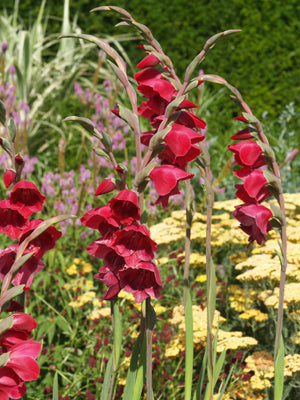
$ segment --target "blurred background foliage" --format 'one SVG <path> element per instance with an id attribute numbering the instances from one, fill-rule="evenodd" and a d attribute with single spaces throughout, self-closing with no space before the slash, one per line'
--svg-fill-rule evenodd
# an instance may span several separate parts
<path id="1" fill-rule="evenodd" d="M 172 59 L 177 73 L 182 77 L 189 62 L 201 49 L 206 40 L 214 34 L 224 30 L 236 28 L 242 29 L 241 33 L 219 43 L 202 65 L 206 73 L 221 75 L 234 85 L 238 87 L 259 118 L 265 110 L 273 116 L 280 114 L 286 104 L 294 102 L 299 105 L 300 89 L 299 79 L 300 59 L 299 39 L 300 35 L 300 4 L 298 0 L 281 1 L 277 0 L 233 0 L 229 3 L 225 0 L 182 1 L 178 0 L 157 2 L 153 0 L 124 0 L 101 2 L 94 0 L 71 0 L 70 5 L 70 13 L 71 19 L 75 18 L 84 33 L 90 33 L 101 37 L 102 34 L 118 34 L 122 32 L 128 32 L 128 28 L 114 26 L 119 20 L 107 12 L 89 13 L 92 8 L 102 5 L 116 5 L 127 9 L 136 20 L 148 26 L 165 51 Z M 48 0 L 46 4 L 46 12 L 49 16 L 47 31 L 51 33 L 59 32 L 63 13 L 63 2 Z M 40 2 L 32 0 L 21 0 L 19 6 L 19 13 L 25 24 L 33 23 L 38 14 Z M 135 65 L 141 57 L 140 53 L 130 41 L 124 46 Z M 3 4 L 9 13 L 13 12 L 14 0 L 8 0 Z"/>

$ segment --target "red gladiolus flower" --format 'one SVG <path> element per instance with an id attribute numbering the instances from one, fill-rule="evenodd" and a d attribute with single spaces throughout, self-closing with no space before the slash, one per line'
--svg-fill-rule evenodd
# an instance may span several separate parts
<path id="1" fill-rule="evenodd" d="M 11 204 L 11 208 L 17 210 L 27 219 L 33 212 L 37 212 L 42 211 L 43 203 L 47 198 L 41 194 L 35 184 L 29 181 L 23 180 L 14 185 L 9 198 Z"/>
<path id="2" fill-rule="evenodd" d="M 181 111 L 176 121 L 176 123 L 184 125 L 190 128 L 200 129 L 204 129 L 206 127 L 206 123 L 198 117 L 192 113 L 187 111 Z"/>
<path id="3" fill-rule="evenodd" d="M 234 153 L 235 160 L 239 165 L 253 168 L 254 169 L 266 164 L 264 157 L 262 155 L 263 152 L 260 146 L 254 141 L 248 140 L 249 141 L 244 141 L 228 146 L 228 149 Z"/>
<path id="4" fill-rule="evenodd" d="M 18 375 L 21 380 L 25 381 L 29 381 L 37 379 L 39 375 L 40 371 L 38 363 L 35 361 L 39 354 L 41 349 L 41 344 L 37 342 L 33 341 L 25 341 L 11 347 L 9 351 L 9 359 L 5 366 L 10 368 Z"/>
<path id="5" fill-rule="evenodd" d="M 11 169 L 7 169 L 4 173 L 3 178 L 4 183 L 7 189 L 13 182 L 14 182 L 16 177 L 16 173 L 15 171 Z"/>
<path id="6" fill-rule="evenodd" d="M 101 267 L 99 270 L 99 273 L 94 275 L 94 278 L 104 283 L 108 288 L 108 289 L 106 293 L 103 298 L 105 300 L 113 300 L 117 299 L 118 293 L 119 293 L 121 289 L 119 279 L 116 274 L 111 271 L 105 267 Z"/>
<path id="7" fill-rule="evenodd" d="M 132 225 L 128 226 L 121 230 L 115 233 L 113 238 L 114 246 L 116 253 L 121 256 L 124 257 L 126 265 L 131 266 L 136 265 L 140 261 L 151 261 L 154 257 L 154 253 L 157 249 L 157 244 L 150 238 L 150 234 L 146 226 L 133 223 Z"/>
<path id="8" fill-rule="evenodd" d="M 11 204 L 9 200 L 0 200 L 0 233 L 4 233 L 8 235 L 13 240 L 17 239 L 26 228 L 28 224 L 27 221 L 21 213 L 17 209 L 12 209 Z"/>
<path id="9" fill-rule="evenodd" d="M 23 380 L 19 378 L 19 376 L 10 368 L 6 367 L 2 367 L 0 370 L 0 400 L 9 400 L 9 398 L 18 399 L 25 395 L 26 391 L 26 386 Z"/>
<path id="10" fill-rule="evenodd" d="M 231 137 L 232 140 L 246 140 L 254 138 L 254 137 L 249 129 L 250 128 L 245 128 L 234 135 L 232 136 Z"/>
<path id="11" fill-rule="evenodd" d="M 156 167 L 150 172 L 149 176 L 154 184 L 159 197 L 155 204 L 157 204 L 161 202 L 164 208 L 166 208 L 168 204 L 168 198 L 172 195 L 180 193 L 178 187 L 178 183 L 183 180 L 190 179 L 195 175 L 187 173 L 183 170 L 172 165 L 161 165 L 163 166 Z"/>
<path id="12" fill-rule="evenodd" d="M 119 222 L 112 216 L 112 212 L 110 206 L 106 206 L 102 207 L 98 207 L 89 211 L 82 217 L 80 219 L 83 225 L 90 227 L 90 228 L 99 230 L 99 231 L 103 237 L 108 237 L 110 236 L 119 229 Z"/>
<path id="13" fill-rule="evenodd" d="M 158 270 L 156 266 L 151 262 L 140 262 L 134 267 L 127 267 L 119 271 L 119 275 L 120 287 L 125 291 L 133 295 L 137 303 L 140 303 L 144 300 L 149 297 L 158 298 L 161 292 L 162 286 Z"/>
<path id="14" fill-rule="evenodd" d="M 153 54 L 148 54 L 141 62 L 137 64 L 137 68 L 140 68 L 153 67 L 159 64 L 160 62 L 159 58 Z"/>
<path id="15" fill-rule="evenodd" d="M 271 211 L 267 208 L 259 204 L 243 204 L 245 205 L 235 206 L 236 210 L 233 212 L 233 216 L 240 222 L 240 226 L 243 231 L 249 235 L 249 242 L 252 243 L 255 239 L 259 245 L 264 241 L 266 241 L 266 235 L 268 231 L 272 229 L 272 227 L 269 221 L 273 215 Z"/>
<path id="16" fill-rule="evenodd" d="M 29 243 L 27 250 L 35 252 L 35 257 L 42 258 L 45 252 L 54 248 L 57 240 L 61 237 L 62 233 L 53 226 L 51 226 L 43 232 Z M 19 240 L 19 244 L 23 242 L 44 220 L 40 219 L 38 220 L 33 220 L 29 221 L 28 228 L 22 235 Z"/>
<path id="17" fill-rule="evenodd" d="M 115 189 L 116 189 L 116 186 L 112 179 L 104 179 L 100 184 L 97 189 L 95 193 L 95 197 L 96 196 L 104 194 L 109 193 Z"/>
<path id="18" fill-rule="evenodd" d="M 90 244 L 87 248 L 87 252 L 91 255 L 99 259 L 103 259 L 106 267 L 110 270 L 114 272 L 122 268 L 125 264 L 124 258 L 118 254 L 117 254 L 116 250 L 114 246 L 114 240 L 110 239 L 98 239 Z"/>
<path id="19" fill-rule="evenodd" d="M 122 224 L 129 224 L 135 220 L 140 220 L 140 212 L 138 204 L 138 197 L 136 193 L 128 189 L 124 189 L 116 196 L 108 202 L 112 212 L 112 216 L 118 220 Z"/>
<path id="20" fill-rule="evenodd" d="M 34 274 L 40 271 L 44 268 L 44 263 L 38 258 L 33 255 L 25 262 L 17 272 L 12 281 L 12 285 L 16 286 L 24 284 L 25 285 L 24 290 L 28 290 L 32 283 Z M 15 260 L 18 247 L 17 245 L 12 245 L 7 248 L 3 250 L 0 250 L 0 279 L 3 280 L 6 275 L 10 270 Z M 27 249 L 24 253 L 25 255 L 31 251 Z"/>
<path id="21" fill-rule="evenodd" d="M 234 171 L 234 174 L 239 178 L 244 180 L 244 185 L 234 185 L 237 189 L 237 197 L 247 203 L 254 203 L 258 202 L 260 203 L 267 198 L 271 196 L 271 192 L 269 190 L 266 185 L 268 184 L 267 180 L 264 175 L 262 171 L 258 170 L 253 170 L 245 168 L 239 171 Z"/>
<path id="22" fill-rule="evenodd" d="M 7 351 L 13 346 L 17 344 L 21 343 L 29 339 L 32 330 L 36 328 L 37 324 L 33 317 L 29 314 L 22 313 L 14 313 L 9 317 L 13 317 L 13 323 L 12 327 L 2 333 L 0 339 L 0 346 Z"/>

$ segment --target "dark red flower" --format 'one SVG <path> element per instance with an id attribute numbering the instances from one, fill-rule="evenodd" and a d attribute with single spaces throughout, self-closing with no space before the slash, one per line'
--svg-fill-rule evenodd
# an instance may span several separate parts
<path id="1" fill-rule="evenodd" d="M 157 244 L 150 238 L 150 234 L 146 226 L 134 223 L 131 225 L 126 227 L 119 231 L 115 233 L 113 238 L 114 246 L 116 253 L 121 256 L 124 257 L 126 265 L 131 266 L 135 265 L 141 261 L 151 261 L 154 257 L 154 253 L 157 249 Z"/>
<path id="2" fill-rule="evenodd" d="M 91 255 L 99 259 L 103 259 L 106 267 L 112 271 L 120 270 L 125 264 L 124 258 L 118 254 L 117 254 L 116 250 L 114 246 L 114 240 L 110 239 L 98 239 L 90 244 L 87 248 L 87 252 Z"/>
<path id="3" fill-rule="evenodd" d="M 112 300 L 117 299 L 118 293 L 119 293 L 121 289 L 119 280 L 118 276 L 107 268 L 106 267 L 102 267 L 99 269 L 99 273 L 94 275 L 94 278 L 105 284 L 108 288 L 107 292 L 106 293 L 103 298 L 105 300 Z"/>
<path id="4" fill-rule="evenodd" d="M 235 207 L 235 211 L 233 212 L 233 216 L 240 222 L 240 226 L 243 231 L 249 235 L 249 242 L 252 243 L 255 239 L 259 245 L 264 241 L 266 241 L 266 235 L 268 231 L 272 229 L 272 227 L 269 220 L 273 217 L 272 212 L 267 208 L 259 204 L 244 204 Z"/>
<path id="5" fill-rule="evenodd" d="M 161 292 L 162 286 L 158 270 L 154 263 L 150 262 L 140 262 L 134 267 L 126 267 L 119 271 L 118 276 L 119 274 L 120 287 L 125 291 L 133 295 L 137 303 L 140 303 L 148 297 L 158 298 Z"/>
<path id="6" fill-rule="evenodd" d="M 42 211 L 43 203 L 47 198 L 41 194 L 36 185 L 29 181 L 23 180 L 14 185 L 9 198 L 11 204 L 11 208 L 17 210 L 27 219 L 33 212 L 37 212 Z"/>
<path id="7" fill-rule="evenodd" d="M 128 189 L 124 189 L 116 196 L 108 202 L 112 212 L 112 216 L 118 220 L 122 224 L 129 224 L 135 220 L 140 220 L 140 212 L 138 202 L 138 197 L 136 193 Z"/>
<path id="8" fill-rule="evenodd" d="M 134 76 L 135 80 L 139 83 L 138 89 L 145 97 L 150 98 L 158 94 L 162 98 L 170 103 L 175 92 L 174 86 L 167 80 L 163 76 L 160 70 L 156 68 L 146 68 L 136 73 Z"/>
<path id="9" fill-rule="evenodd" d="M 50 226 L 43 232 L 30 242 L 27 248 L 30 251 L 34 251 L 36 257 L 42 258 L 45 252 L 54 248 L 57 240 L 61 237 L 62 233 L 55 228 L 54 226 Z M 27 228 L 22 235 L 19 240 L 19 244 L 23 242 L 44 220 L 40 219 L 38 220 L 30 220 Z"/>
<path id="10" fill-rule="evenodd" d="M 254 138 L 254 137 L 249 129 L 250 128 L 245 128 L 234 135 L 232 136 L 231 137 L 232 140 L 246 140 Z"/>
<path id="11" fill-rule="evenodd" d="M 98 207 L 89 211 L 80 219 L 83 225 L 90 227 L 90 228 L 99 230 L 99 231 L 104 238 L 110 236 L 119 229 L 119 222 L 112 216 L 112 212 L 110 206 L 104 206 L 102 207 Z"/>
<path id="12" fill-rule="evenodd" d="M 17 210 L 12 208 L 9 200 L 0 200 L 0 233 L 4 233 L 8 235 L 13 240 L 17 239 L 21 234 L 27 227 L 28 223 L 26 218 Z"/>
<path id="13" fill-rule="evenodd" d="M 32 283 L 34 274 L 40 271 L 44 268 L 44 263 L 37 258 L 33 255 L 25 262 L 17 272 L 12 281 L 12 285 L 16 286 L 24 284 L 25 285 L 24 290 L 28 290 Z M 0 279 L 3 280 L 6 275 L 10 270 L 15 260 L 18 247 L 17 245 L 12 245 L 7 248 L 3 250 L 0 250 Z M 31 251 L 27 249 L 24 253 L 25 255 Z"/>

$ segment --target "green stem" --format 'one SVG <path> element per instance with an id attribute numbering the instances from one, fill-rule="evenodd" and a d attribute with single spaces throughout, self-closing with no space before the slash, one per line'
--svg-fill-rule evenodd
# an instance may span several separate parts
<path id="1" fill-rule="evenodd" d="M 187 291 L 189 286 L 189 275 L 190 263 L 191 241 L 191 231 L 193 216 L 192 204 L 191 199 L 191 185 L 190 180 L 185 180 L 186 191 L 185 189 L 186 195 L 186 225 L 185 248 L 185 262 L 184 266 L 183 285 L 183 303 L 185 308 L 186 302 Z M 190 162 L 187 166 L 187 173 L 190 173 Z"/>
<path id="2" fill-rule="evenodd" d="M 153 400 L 153 396 L 152 377 L 152 325 L 150 320 L 151 306 L 150 302 L 151 300 L 149 296 L 146 300 L 146 384 L 147 400 Z"/>

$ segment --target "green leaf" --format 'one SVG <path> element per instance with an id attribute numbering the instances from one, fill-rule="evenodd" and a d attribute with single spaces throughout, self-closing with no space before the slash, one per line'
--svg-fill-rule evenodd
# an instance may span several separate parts
<path id="1" fill-rule="evenodd" d="M 119 109 L 119 115 L 122 119 L 128 123 L 128 124 L 132 129 L 135 135 L 136 134 L 139 132 L 139 122 L 137 116 L 130 110 L 122 105 L 118 105 Z"/>
<path id="2" fill-rule="evenodd" d="M 185 312 L 185 396 L 185 400 L 191 400 L 192 389 L 193 369 L 193 316 L 192 303 L 190 289 L 187 289 L 186 297 Z"/>
<path id="3" fill-rule="evenodd" d="M 21 256 L 20 258 L 16 259 L 14 263 L 11 268 L 11 272 L 12 274 L 19 270 L 22 265 L 35 253 L 33 252 L 31 252 Z"/>
<path id="4" fill-rule="evenodd" d="M 122 330 L 121 317 L 119 309 L 118 301 L 114 301 L 113 305 L 114 311 L 114 364 L 113 362 L 114 368 L 114 372 L 116 372 L 118 368 L 119 364 L 121 350 L 122 340 Z"/>
<path id="5" fill-rule="evenodd" d="M 6 353 L 1 354 L 0 359 L 0 367 L 4 367 L 7 363 L 9 359 L 9 355 L 10 353 L 8 352 Z"/>
<path id="6" fill-rule="evenodd" d="M 135 384 L 138 365 L 140 351 L 141 345 L 141 335 L 139 335 L 134 346 L 134 348 L 131 356 L 130 365 L 127 375 L 126 384 L 124 390 L 123 396 L 123 400 L 131 400 L 134 387 Z"/>
<path id="7" fill-rule="evenodd" d="M 226 349 L 224 349 L 219 357 L 214 369 L 214 376 L 213 385 L 214 387 L 219 377 L 225 360 L 226 354 Z"/>
<path id="8" fill-rule="evenodd" d="M 207 348 L 206 346 L 204 356 L 202 361 L 201 368 L 198 381 L 197 387 L 195 392 L 194 393 L 193 400 L 199 400 L 202 392 L 203 383 L 204 381 L 207 364 Z"/>
<path id="9" fill-rule="evenodd" d="M 172 129 L 172 125 L 170 125 L 154 134 L 149 143 L 149 149 L 152 151 L 158 145 L 162 143 L 165 137 L 170 131 Z"/>
<path id="10" fill-rule="evenodd" d="M 101 400 L 110 400 L 108 397 L 108 393 L 109 385 L 112 374 L 113 355 L 112 353 L 107 364 L 104 378 L 101 395 Z"/>
<path id="11" fill-rule="evenodd" d="M 0 335 L 9 329 L 13 326 L 14 318 L 13 316 L 10 316 L 0 321 Z"/>
<path id="12" fill-rule="evenodd" d="M 132 16 L 125 10 L 119 7 L 115 6 L 101 6 L 96 8 L 95 8 L 91 10 L 91 12 L 98 11 L 113 11 L 118 14 L 122 16 L 124 18 L 129 20 L 133 20 Z"/>
<path id="13" fill-rule="evenodd" d="M 274 396 L 274 400 L 282 400 L 283 393 L 284 373 L 284 344 L 283 340 L 282 335 L 281 335 L 279 347 L 277 356 L 275 362 L 275 379 Z"/>
<path id="14" fill-rule="evenodd" d="M 23 290 L 25 286 L 24 284 L 22 285 L 16 286 L 7 290 L 4 294 L 0 299 L 0 307 L 4 306 L 2 305 L 4 304 L 20 294 L 23 293 Z"/>
<path id="15" fill-rule="evenodd" d="M 12 143 L 13 142 L 15 141 L 16 133 L 16 128 L 13 118 L 10 118 L 9 121 L 8 125 L 8 129 Z"/>
<path id="16" fill-rule="evenodd" d="M 131 399 L 134 400 L 140 400 L 142 392 L 145 379 L 146 367 L 146 338 L 144 338 L 143 342 L 139 361 L 139 365 L 137 371 L 136 378 Z"/>
<path id="17" fill-rule="evenodd" d="M 57 400 L 59 399 L 58 388 L 58 375 L 56 371 L 54 376 L 53 383 L 53 391 L 52 400 Z"/>
<path id="18" fill-rule="evenodd" d="M 63 122 L 68 121 L 73 121 L 79 124 L 89 133 L 96 137 L 100 140 L 102 140 L 102 138 L 100 134 L 96 128 L 95 128 L 94 124 L 90 119 L 76 116 L 71 116 L 64 119 Z"/>
<path id="19" fill-rule="evenodd" d="M 6 109 L 4 104 L 0 99 L 0 121 L 4 126 L 6 122 Z"/>

